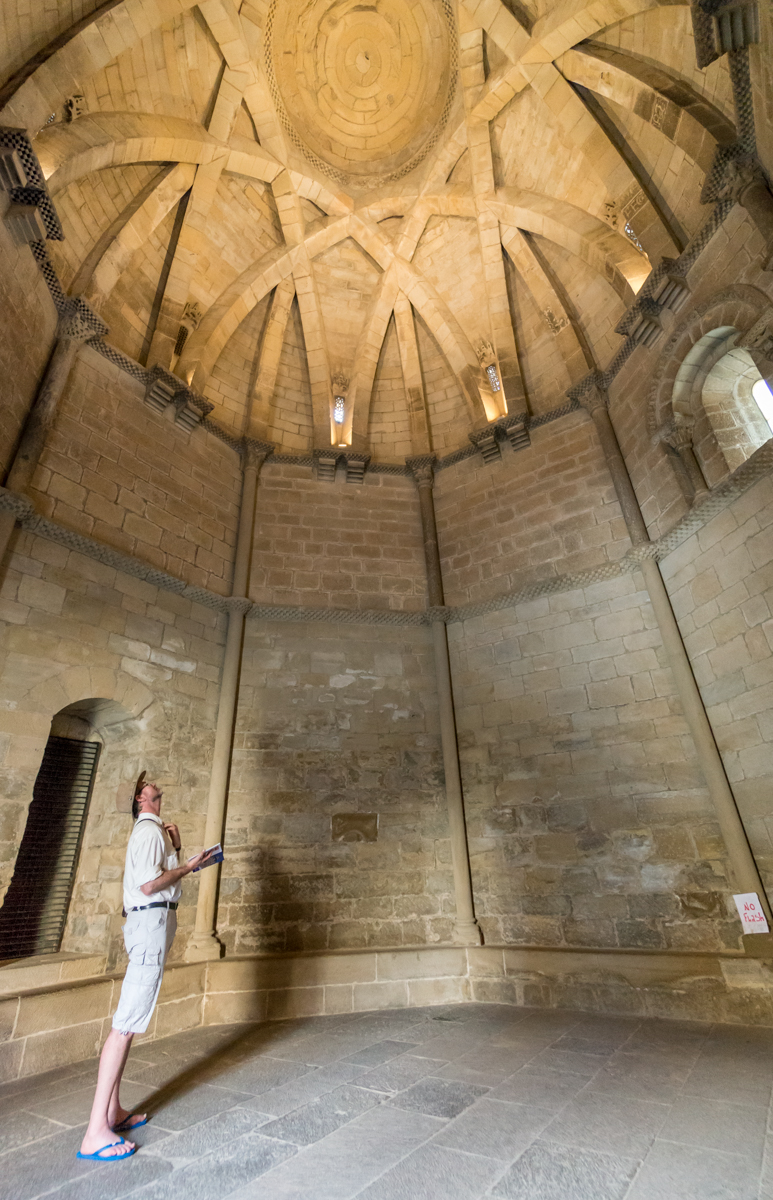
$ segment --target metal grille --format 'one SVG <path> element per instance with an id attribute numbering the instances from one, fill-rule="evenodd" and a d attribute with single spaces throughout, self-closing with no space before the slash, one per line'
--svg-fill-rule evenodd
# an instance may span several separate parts
<path id="1" fill-rule="evenodd" d="M 5 959 L 58 951 L 61 943 L 100 751 L 100 743 L 51 736 L 46 745 L 12 879 L 0 912 L 0 959 Z"/>

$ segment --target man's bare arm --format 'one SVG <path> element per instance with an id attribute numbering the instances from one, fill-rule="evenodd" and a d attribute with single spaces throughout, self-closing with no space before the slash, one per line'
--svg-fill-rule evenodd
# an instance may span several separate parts
<path id="1" fill-rule="evenodd" d="M 175 884 L 199 865 L 207 856 L 205 852 L 201 852 L 179 867 L 164 871 L 156 878 L 142 885 L 139 890 L 146 896 L 151 896 L 170 886 Z"/>

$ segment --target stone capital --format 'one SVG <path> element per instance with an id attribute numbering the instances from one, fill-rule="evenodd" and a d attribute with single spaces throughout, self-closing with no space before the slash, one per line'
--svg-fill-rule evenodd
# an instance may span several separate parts
<path id="1" fill-rule="evenodd" d="M 99 337 L 105 336 L 109 331 L 108 326 L 82 297 L 68 298 L 65 307 L 59 316 L 57 327 L 57 335 L 59 339 L 83 342 Z"/>
<path id="2" fill-rule="evenodd" d="M 418 487 L 432 487 L 434 483 L 434 468 L 436 460 L 435 455 L 426 455 L 424 456 L 415 456 L 406 458 L 406 465 L 411 473 Z"/>
<path id="3" fill-rule="evenodd" d="M 273 453 L 274 449 L 273 443 L 267 443 L 251 438 L 244 438 L 241 444 L 242 463 L 244 469 L 250 468 L 259 471 L 267 457 Z"/>
<path id="4" fill-rule="evenodd" d="M 661 439 L 663 441 L 678 452 L 692 447 L 693 437 L 693 428 L 692 424 L 679 424 L 664 432 Z"/>
<path id="5" fill-rule="evenodd" d="M 601 378 L 597 373 L 592 373 L 567 393 L 573 399 L 591 415 L 597 410 L 608 408 L 609 396 Z"/>
<path id="6" fill-rule="evenodd" d="M 753 155 L 745 155 L 740 157 L 730 159 L 726 162 L 721 180 L 716 191 L 717 199 L 730 199 L 743 204 L 745 194 L 752 185 L 761 185 L 767 189 L 767 182 L 759 163 Z"/>

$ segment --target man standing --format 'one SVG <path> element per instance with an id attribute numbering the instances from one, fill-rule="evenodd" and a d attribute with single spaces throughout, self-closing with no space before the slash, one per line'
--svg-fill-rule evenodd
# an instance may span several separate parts
<path id="1" fill-rule="evenodd" d="M 137 1151 L 134 1143 L 113 1135 L 146 1124 L 146 1115 L 132 1115 L 120 1105 L 119 1090 L 122 1075 L 134 1034 L 146 1032 L 160 990 L 164 965 L 176 931 L 176 912 L 181 892 L 180 880 L 205 860 L 203 851 L 181 866 L 177 857 L 181 846 L 178 826 L 161 822 L 160 813 L 162 791 L 153 783 L 144 783 L 144 771 L 138 781 L 132 808 L 135 823 L 127 849 L 123 888 L 125 916 L 124 939 L 129 961 L 112 1027 L 101 1054 L 97 1086 L 90 1119 L 78 1156 L 112 1162 L 129 1157 Z"/>

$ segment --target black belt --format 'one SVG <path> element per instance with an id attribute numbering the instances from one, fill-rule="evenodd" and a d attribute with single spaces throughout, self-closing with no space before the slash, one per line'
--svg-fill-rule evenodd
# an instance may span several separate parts
<path id="1" fill-rule="evenodd" d="M 170 910 L 176 910 L 178 907 L 178 902 L 154 902 L 148 905 L 133 907 L 128 912 L 143 911 L 150 909 L 162 908 Z M 127 915 L 125 910 L 123 916 Z"/>

